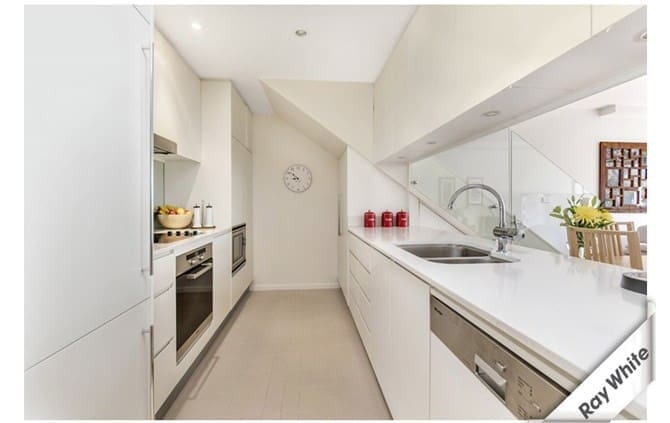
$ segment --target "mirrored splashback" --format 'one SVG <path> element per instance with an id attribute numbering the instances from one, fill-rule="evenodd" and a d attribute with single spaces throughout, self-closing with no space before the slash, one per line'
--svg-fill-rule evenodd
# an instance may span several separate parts
<path id="1" fill-rule="evenodd" d="M 153 166 L 153 204 L 155 208 L 155 206 L 165 204 L 165 163 L 154 159 Z"/>
<path id="2" fill-rule="evenodd" d="M 455 190 L 467 184 L 480 183 L 492 186 L 503 198 L 507 211 L 508 222 L 514 215 L 526 228 L 526 237 L 516 243 L 553 252 L 565 252 L 565 231 L 558 220 L 549 216 L 551 210 L 571 196 L 589 195 L 581 184 L 560 168 L 514 131 L 508 128 L 444 151 L 411 164 L 409 172 L 412 186 L 450 213 L 479 236 L 491 239 L 493 228 L 498 224 L 499 212 L 497 201 L 490 193 L 480 190 L 470 190 L 458 197 L 452 210 L 448 210 L 447 205 Z"/>

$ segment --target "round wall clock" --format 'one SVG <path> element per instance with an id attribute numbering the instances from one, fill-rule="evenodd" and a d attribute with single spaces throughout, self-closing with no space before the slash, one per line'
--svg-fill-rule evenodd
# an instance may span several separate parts
<path id="1" fill-rule="evenodd" d="M 294 164 L 287 169 L 284 175 L 284 183 L 289 190 L 296 193 L 301 193 L 309 189 L 312 183 L 312 175 L 309 168 L 300 164 Z"/>

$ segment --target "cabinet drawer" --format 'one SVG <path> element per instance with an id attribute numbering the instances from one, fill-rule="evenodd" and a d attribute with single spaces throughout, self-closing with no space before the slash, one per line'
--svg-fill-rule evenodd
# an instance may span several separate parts
<path id="1" fill-rule="evenodd" d="M 352 254 L 356 257 L 365 269 L 369 272 L 371 271 L 371 262 L 372 248 L 356 237 L 350 233 L 349 238 L 349 249 Z"/>
<path id="2" fill-rule="evenodd" d="M 161 294 L 154 298 L 154 354 L 156 354 L 176 335 L 176 289 L 174 284 L 168 289 L 156 294 Z"/>
<path id="3" fill-rule="evenodd" d="M 371 334 L 363 319 L 362 315 L 358 306 L 354 299 L 351 303 L 351 311 L 353 319 L 357 328 L 362 341 L 368 355 L 371 356 L 370 351 Z"/>
<path id="4" fill-rule="evenodd" d="M 354 300 L 357 305 L 368 331 L 371 332 L 372 305 L 363 292 L 355 276 L 353 278 L 354 282 L 352 287 Z"/>
<path id="5" fill-rule="evenodd" d="M 372 279 L 371 275 L 353 255 L 350 255 L 349 260 L 350 271 L 357 281 L 366 297 L 370 300 L 372 300 L 371 294 L 372 292 Z"/>
<path id="6" fill-rule="evenodd" d="M 158 410 L 163 404 L 176 384 L 177 380 L 176 361 L 176 340 L 172 339 L 169 343 L 154 359 L 154 400 L 155 410 Z"/>
<path id="7" fill-rule="evenodd" d="M 176 265 L 175 256 L 172 254 L 154 260 L 153 292 L 155 297 L 171 285 L 175 284 L 176 276 Z"/>

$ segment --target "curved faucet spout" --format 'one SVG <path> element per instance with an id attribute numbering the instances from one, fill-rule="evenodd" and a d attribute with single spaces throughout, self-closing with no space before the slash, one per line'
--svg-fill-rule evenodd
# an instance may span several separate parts
<path id="1" fill-rule="evenodd" d="M 489 192 L 495 197 L 498 202 L 499 212 L 499 227 L 503 228 L 506 227 L 506 210 L 504 201 L 502 197 L 496 190 L 489 186 L 484 184 L 468 184 L 463 186 L 453 193 L 449 200 L 447 206 L 449 209 L 453 209 L 454 204 L 458 196 L 459 196 L 464 192 L 471 189 L 481 189 Z"/>

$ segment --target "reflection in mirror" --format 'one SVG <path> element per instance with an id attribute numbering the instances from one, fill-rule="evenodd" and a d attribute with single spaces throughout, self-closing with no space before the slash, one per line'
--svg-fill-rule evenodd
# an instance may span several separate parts
<path id="1" fill-rule="evenodd" d="M 602 161 L 612 169 L 603 175 L 603 184 L 609 187 L 601 200 L 612 207 L 616 201 L 627 207 L 646 200 L 646 155 L 642 144 L 646 139 L 646 77 L 642 76 L 573 103 L 468 142 L 449 146 L 443 151 L 410 164 L 409 170 L 412 187 L 470 229 L 473 234 L 490 239 L 498 216 L 494 199 L 487 194 L 462 196 L 458 199 L 453 210 L 447 210 L 446 204 L 454 191 L 467 183 L 476 181 L 491 186 L 501 194 L 509 211 L 508 218 L 514 214 L 527 229 L 526 238 L 516 243 L 526 246 L 567 254 L 567 234 L 560 221 L 548 215 L 555 206 L 567 207 L 567 198 L 573 195 L 588 198 L 599 193 L 599 143 L 604 140 L 638 142 L 640 147 L 633 143 L 628 149 L 612 149 Z M 618 213 L 613 209 L 613 219 L 618 222 L 633 221 L 636 228 L 646 224 L 646 213 Z M 617 104 L 616 112 L 605 116 L 598 115 L 597 109 L 609 104 Z"/>
<path id="2" fill-rule="evenodd" d="M 155 208 L 155 206 L 165 204 L 165 163 L 154 159 L 153 182 L 153 204 Z"/>

